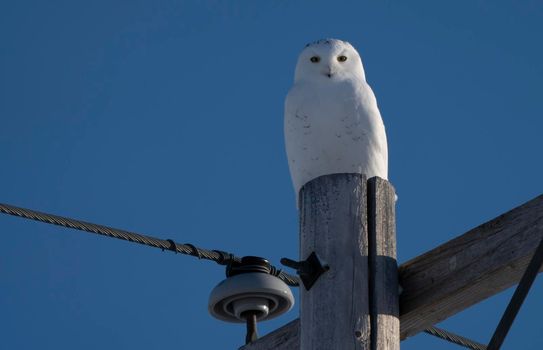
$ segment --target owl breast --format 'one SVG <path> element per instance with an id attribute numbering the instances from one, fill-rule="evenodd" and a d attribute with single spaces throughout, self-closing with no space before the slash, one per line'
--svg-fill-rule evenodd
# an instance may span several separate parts
<path id="1" fill-rule="evenodd" d="M 290 91 L 285 104 L 285 138 L 287 154 L 293 184 L 297 194 L 304 184 L 319 176 L 337 173 L 357 173 L 364 174 L 368 177 L 377 176 L 387 179 L 387 151 L 385 130 L 371 88 L 364 82 L 343 81 L 332 84 L 296 84 Z"/>

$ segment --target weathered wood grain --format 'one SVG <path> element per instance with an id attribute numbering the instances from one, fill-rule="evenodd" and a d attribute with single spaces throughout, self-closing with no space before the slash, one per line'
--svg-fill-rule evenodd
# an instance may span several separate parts
<path id="1" fill-rule="evenodd" d="M 272 350 L 276 349 L 285 350 L 300 350 L 300 345 L 299 332 L 300 324 L 299 319 L 296 319 L 268 334 L 254 342 L 248 344 L 241 347 L 240 350 Z"/>
<path id="2" fill-rule="evenodd" d="M 319 177 L 304 185 L 300 193 L 300 259 L 305 260 L 313 251 L 331 268 L 320 277 L 309 291 L 300 288 L 301 303 L 300 308 L 301 332 L 300 349 L 305 350 L 355 349 L 370 350 L 370 325 L 368 295 L 368 250 L 366 208 L 366 178 L 358 174 L 334 174 Z"/>
<path id="3" fill-rule="evenodd" d="M 425 328 L 449 317 L 487 298 L 492 296 L 517 283 L 520 279 L 538 243 L 543 238 L 543 194 L 503 214 L 432 250 L 401 265 L 399 269 L 400 282 L 404 290 L 400 299 L 400 322 L 402 339 L 416 334 Z M 257 342 L 261 349 L 288 350 L 296 349 L 291 347 L 283 347 L 282 343 L 275 343 L 271 346 L 267 346 L 269 339 L 274 339 L 275 331 Z M 286 325 L 292 332 L 288 342 L 289 346 L 299 343 L 298 319 Z M 250 350 L 246 346 L 241 349 Z"/>
<path id="4" fill-rule="evenodd" d="M 401 323 L 401 337 L 405 338 L 415 334 L 427 327 L 443 320 L 517 283 L 520 279 L 543 234 L 543 195 L 532 200 L 495 218 L 440 246 L 418 257 L 407 262 L 400 267 L 400 283 L 404 290 L 400 299 Z"/>
<path id="5" fill-rule="evenodd" d="M 391 184 L 385 180 L 378 177 L 374 177 L 368 180 L 368 213 L 367 218 L 368 222 L 370 290 L 371 350 L 399 350 L 400 344 L 399 299 L 398 278 L 398 269 L 396 257 L 396 233 L 395 210 L 395 191 Z"/>

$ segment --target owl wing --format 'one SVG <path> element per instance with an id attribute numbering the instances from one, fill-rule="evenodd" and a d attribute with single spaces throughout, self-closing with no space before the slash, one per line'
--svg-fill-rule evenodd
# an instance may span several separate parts
<path id="1" fill-rule="evenodd" d="M 304 109 L 304 97 L 303 89 L 298 85 L 294 85 L 290 90 L 286 98 L 284 112 L 284 127 L 285 145 L 290 173 L 297 198 L 298 190 L 303 186 L 302 180 L 303 166 L 305 156 L 303 150 L 307 148 L 306 144 L 307 142 L 304 132 L 308 132 L 303 130 L 311 126 L 308 113 Z"/>
<path id="2" fill-rule="evenodd" d="M 385 128 L 377 102 L 376 98 L 370 86 L 364 81 L 357 85 L 355 103 L 359 120 L 368 120 L 364 127 L 367 130 L 366 135 L 368 142 L 368 173 L 366 174 L 369 178 L 374 176 L 378 176 L 384 179 L 388 179 L 388 146 Z"/>

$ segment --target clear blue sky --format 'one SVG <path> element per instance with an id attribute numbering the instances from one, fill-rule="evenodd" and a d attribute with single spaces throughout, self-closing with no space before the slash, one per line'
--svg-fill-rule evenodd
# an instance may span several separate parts
<path id="1" fill-rule="evenodd" d="M 408 260 L 542 193 L 542 159 L 543 5 L 541 1 L 411 1 L 282 1 L 3 1 L 0 6 L 0 201 L 243 255 L 262 255 L 277 263 L 281 257 L 297 257 L 297 217 L 283 143 L 283 100 L 291 84 L 297 55 L 306 43 L 326 36 L 348 40 L 361 52 L 368 80 L 375 91 L 388 132 L 390 155 L 390 179 L 398 191 L 397 220 L 399 263 Z M 219 322 L 207 314 L 208 293 L 223 278 L 224 270 L 216 264 L 129 243 L 9 217 L 0 216 L 0 348 L 5 349 L 235 349 L 244 342 L 244 327 Z M 506 342 L 504 349 L 543 349 L 543 278 L 538 278 Z M 513 290 L 509 290 L 444 322 L 442 326 L 485 343 L 489 339 Z M 404 350 L 458 348 L 423 334 L 401 343 Z M 297 317 L 298 308 L 282 317 L 259 326 L 263 334 Z"/>

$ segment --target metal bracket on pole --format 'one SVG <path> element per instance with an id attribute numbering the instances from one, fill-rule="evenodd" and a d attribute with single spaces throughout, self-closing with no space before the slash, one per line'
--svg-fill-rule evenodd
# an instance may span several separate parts
<path id="1" fill-rule="evenodd" d="M 299 275 L 306 290 L 310 290 L 314 284 L 322 274 L 329 270 L 329 266 L 321 261 L 315 252 L 312 252 L 306 260 L 302 261 L 296 261 L 286 258 L 282 258 L 280 261 L 282 265 L 295 269 L 296 269 L 298 275 Z"/>

